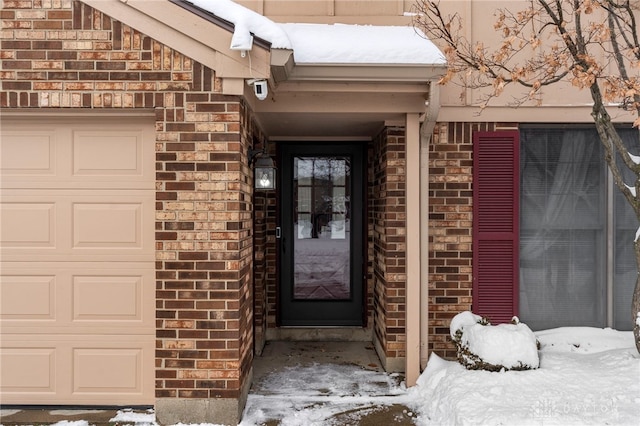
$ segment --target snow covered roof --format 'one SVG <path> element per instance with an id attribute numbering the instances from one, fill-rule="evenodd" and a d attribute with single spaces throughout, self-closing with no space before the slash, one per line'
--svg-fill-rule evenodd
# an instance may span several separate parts
<path id="1" fill-rule="evenodd" d="M 334 24 L 322 24 L 276 23 L 261 15 L 230 0 L 189 0 L 190 3 L 234 25 L 234 32 L 230 48 L 236 50 L 250 50 L 252 42 L 252 35 L 270 43 L 272 49 L 292 49 L 296 64 L 382 64 L 445 65 L 445 58 L 439 49 L 418 30 L 411 27 Z"/>
<path id="2" fill-rule="evenodd" d="M 293 49 L 296 62 L 309 64 L 313 63 L 376 64 L 422 64 L 426 65 L 445 64 L 445 57 L 434 44 L 426 38 L 424 34 L 412 27 L 333 24 L 280 24 L 290 39 Z"/>
<path id="3" fill-rule="evenodd" d="M 281 49 L 292 49 L 292 46 L 286 33 L 276 23 L 265 17 L 231 0 L 187 0 L 187 2 L 231 23 L 234 25 L 234 33 L 230 48 L 236 50 L 246 50 L 241 48 L 246 46 L 249 51 L 251 44 L 251 34 L 269 42 L 272 48 Z"/>

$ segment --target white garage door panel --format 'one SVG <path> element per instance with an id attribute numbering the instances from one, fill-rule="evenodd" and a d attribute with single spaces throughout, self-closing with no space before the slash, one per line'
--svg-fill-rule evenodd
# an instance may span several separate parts
<path id="1" fill-rule="evenodd" d="M 56 405 L 131 405 L 154 404 L 155 298 L 155 140 L 154 117 L 92 116 L 31 117 L 3 116 L 0 138 L 0 398 L 3 404 Z"/>
<path id="2" fill-rule="evenodd" d="M 144 208 L 142 203 L 105 203 L 94 203 L 73 203 L 73 234 L 74 238 L 73 245 L 74 249 L 90 247 L 95 248 L 131 248 L 142 249 L 143 243 L 143 226 L 142 222 Z"/>
<path id="3" fill-rule="evenodd" d="M 31 120 L 22 118 L 4 119 L 2 133 L 2 155 L 0 159 L 0 172 L 3 178 L 2 188 L 103 188 L 154 189 L 154 172 L 155 130 L 149 119 L 131 118 L 124 117 L 76 120 L 59 117 L 52 119 L 43 118 L 36 123 Z"/>
<path id="4" fill-rule="evenodd" d="M 75 395 L 82 394 L 91 394 L 117 391 L 121 392 L 141 393 L 142 381 L 138 372 L 142 371 L 142 348 L 76 348 L 73 353 L 74 365 L 74 376 L 73 391 Z"/>
<path id="5" fill-rule="evenodd" d="M 144 136 L 143 132 L 134 130 L 126 131 L 111 131 L 107 134 L 100 131 L 74 131 L 73 136 L 73 177 L 101 176 L 120 177 L 125 176 L 130 177 L 143 176 L 143 144 Z"/>
<path id="6" fill-rule="evenodd" d="M 152 263 L 126 263 L 112 264 L 81 262 L 69 262 L 62 264 L 55 262 L 34 262 L 31 268 L 27 262 L 4 262 L 0 277 L 0 324 L 3 334 L 7 333 L 110 334 L 128 334 L 153 333 L 155 317 L 154 296 L 154 272 Z"/>
<path id="7" fill-rule="evenodd" d="M 55 382 L 56 347 L 50 347 L 27 348 L 15 347 L 16 348 L 9 347 L 0 349 L 0 362 L 1 370 L 0 374 L 3 390 L 8 392 L 17 393 L 27 393 L 36 392 L 42 394 L 46 394 L 50 397 L 54 397 L 56 391 Z"/>
<path id="8" fill-rule="evenodd" d="M 153 336 L 140 336 L 46 335 L 36 341 L 26 339 L 22 336 L 9 336 L 3 339 L 0 351 L 0 381 L 2 385 L 2 404 L 28 404 L 103 405 L 107 404 L 120 405 L 145 404 L 152 405 L 154 401 L 153 376 L 153 358 L 146 355 L 153 352 L 154 342 Z"/>
<path id="9" fill-rule="evenodd" d="M 4 275 L 12 272 L 7 271 L 7 266 L 3 264 L 3 273 L 0 277 L 0 325 L 4 325 L 8 321 L 20 322 L 25 321 L 45 321 L 50 322 L 55 319 L 56 299 L 56 276 L 54 271 L 51 275 Z"/>
<path id="10" fill-rule="evenodd" d="M 3 193 L 3 199 L 6 201 L 0 202 L 0 247 L 29 248 L 55 248 L 56 211 L 56 204 L 54 201 L 48 202 L 6 202 L 7 194 Z"/>
<path id="11" fill-rule="evenodd" d="M 50 177 L 56 175 L 55 160 L 56 149 L 55 142 L 56 137 L 55 130 L 43 131 L 31 131 L 27 134 L 22 131 L 10 131 L 5 129 L 2 134 L 2 155 L 0 158 L 0 167 L 3 177 L 16 176 L 45 176 Z"/>
<path id="12" fill-rule="evenodd" d="M 152 260 L 154 255 L 154 191 L 128 190 L 124 191 L 108 190 L 93 191 L 83 190 L 66 190 L 4 189 L 0 206 L 0 246 L 3 250 L 3 260 L 14 261 L 84 260 L 89 261 L 137 261 Z"/>
<path id="13" fill-rule="evenodd" d="M 107 321 L 111 324 L 119 322 L 143 322 L 143 307 L 142 303 L 144 283 L 147 283 L 146 288 L 152 288 L 151 281 L 140 275 L 118 276 L 92 275 L 94 276 L 73 276 L 73 321 L 77 323 L 92 321 Z M 147 320 L 151 318 L 150 312 L 146 312 Z"/>

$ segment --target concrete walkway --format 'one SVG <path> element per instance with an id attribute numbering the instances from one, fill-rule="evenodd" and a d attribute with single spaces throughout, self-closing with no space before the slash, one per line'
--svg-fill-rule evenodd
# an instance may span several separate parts
<path id="1" fill-rule="evenodd" d="M 244 414 L 243 426 L 256 425 L 275 426 L 280 425 L 284 415 L 296 414 L 296 410 L 313 418 L 313 410 L 317 410 L 321 419 L 326 417 L 326 424 L 337 425 L 385 426 L 394 425 L 413 425 L 413 412 L 401 403 L 388 402 L 394 400 L 392 392 L 403 379 L 400 375 L 383 375 L 380 362 L 371 343 L 363 342 L 281 342 L 268 342 L 262 354 L 254 358 L 254 379 Z M 87 421 L 89 425 L 102 425 L 117 426 L 132 425 L 141 426 L 146 423 L 124 422 L 109 422 L 117 415 L 117 410 L 1 410 L 0 415 L 0 425 L 48 425 L 65 421 Z M 327 386 L 327 378 L 336 377 L 335 382 L 349 383 L 349 388 L 338 386 Z M 257 423 L 246 423 L 251 418 L 260 418 Z M 324 424 L 325 420 L 319 420 L 318 424 Z M 137 410 L 142 413 L 146 410 Z"/>
<path id="2" fill-rule="evenodd" d="M 277 341 L 267 343 L 262 355 L 254 359 L 254 380 L 245 410 L 243 423 L 257 417 L 262 421 L 254 423 L 270 426 L 280 425 L 283 415 L 295 418 L 298 409 L 300 417 L 314 419 L 314 424 L 325 424 L 336 425 L 388 426 L 395 425 L 413 425 L 414 416 L 410 409 L 401 403 L 402 399 L 393 395 L 404 378 L 400 375 L 385 375 L 372 344 L 365 342 L 285 342 Z M 256 416 L 254 410 L 261 410 L 262 417 Z M 400 403 L 393 403 L 396 398 Z"/>

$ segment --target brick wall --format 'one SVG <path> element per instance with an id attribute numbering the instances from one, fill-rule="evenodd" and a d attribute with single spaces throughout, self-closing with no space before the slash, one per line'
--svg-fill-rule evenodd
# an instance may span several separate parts
<path id="1" fill-rule="evenodd" d="M 256 191 L 253 204 L 254 212 L 254 316 L 256 353 L 260 354 L 266 342 L 267 316 L 267 222 L 267 198 L 262 191 Z"/>
<path id="2" fill-rule="evenodd" d="M 5 0 L 1 14 L 3 21 L 1 56 L 2 62 L 0 104 L 1 108 L 33 108 L 154 109 L 156 117 L 156 212 L 157 326 L 156 397 L 211 398 L 222 397 L 237 398 L 247 379 L 253 353 L 252 282 L 252 227 L 251 172 L 247 163 L 248 134 L 240 134 L 242 121 L 249 122 L 252 114 L 237 97 L 221 95 L 221 83 L 214 71 L 75 0 Z"/>
<path id="3" fill-rule="evenodd" d="M 264 300 L 266 304 L 264 313 L 265 317 L 266 328 L 276 328 L 277 304 L 277 284 L 278 280 L 277 265 L 278 259 L 275 232 L 277 221 L 277 204 L 275 192 L 269 192 L 264 194 L 264 203 L 263 210 L 265 214 L 266 246 L 264 250 L 265 282 L 266 287 Z"/>
<path id="4" fill-rule="evenodd" d="M 374 143 L 373 184 L 373 199 L 370 204 L 373 227 L 373 254 L 374 292 L 373 301 L 375 338 L 384 352 L 385 362 L 389 368 L 389 360 L 393 358 L 404 358 L 406 348 L 405 329 L 406 245 L 405 232 L 406 228 L 405 169 L 405 137 L 404 128 L 387 128 Z"/>
<path id="5" fill-rule="evenodd" d="M 276 213 L 275 209 L 276 199 L 275 191 L 258 190 L 254 192 L 253 205 L 254 233 L 253 243 L 254 257 L 254 334 L 256 354 L 260 354 L 266 342 L 266 333 L 268 325 L 272 328 L 275 323 L 275 304 L 272 306 L 268 304 L 268 293 L 271 287 L 275 288 L 276 253 L 275 242 Z M 254 149 L 260 149 L 265 146 L 264 137 L 261 141 L 257 139 Z M 247 123 L 243 128 L 251 129 L 255 123 Z M 250 135 L 258 133 L 257 129 L 247 133 Z M 271 311 L 273 318 L 269 325 L 269 315 Z M 271 157 L 275 157 L 275 152 L 270 152 Z M 268 144 L 267 149 L 272 148 Z"/>
<path id="6" fill-rule="evenodd" d="M 377 160 L 375 148 L 375 141 L 368 142 L 367 151 L 367 190 L 366 197 L 367 211 L 366 236 L 367 240 L 366 253 L 366 267 L 367 289 L 366 301 L 367 317 L 367 327 L 372 329 L 374 314 L 374 305 L 375 283 L 374 275 L 375 243 L 374 235 L 375 223 L 375 216 L 374 212 L 376 195 L 377 197 L 374 165 Z"/>
<path id="7" fill-rule="evenodd" d="M 261 251 L 260 257 L 261 267 L 264 268 L 262 282 L 265 286 L 261 288 L 256 287 L 256 297 L 261 299 L 256 301 L 263 304 L 260 327 L 261 325 L 265 329 L 273 329 L 277 328 L 278 290 L 279 280 L 278 282 L 277 265 L 278 260 L 277 253 L 277 242 L 275 238 L 275 229 L 278 215 L 277 204 L 275 193 L 262 191 L 261 193 L 256 193 L 256 218 L 260 223 L 261 230 L 264 234 L 264 246 L 255 248 L 256 252 Z M 259 293 L 264 291 L 264 295 Z"/>
<path id="8" fill-rule="evenodd" d="M 455 348 L 449 336 L 449 324 L 451 319 L 459 312 L 472 309 L 472 176 L 473 157 L 472 135 L 474 131 L 494 131 L 495 125 L 491 123 L 439 123 L 435 129 L 429 149 L 429 316 L 428 320 L 429 334 L 429 350 L 449 358 L 455 358 Z"/>

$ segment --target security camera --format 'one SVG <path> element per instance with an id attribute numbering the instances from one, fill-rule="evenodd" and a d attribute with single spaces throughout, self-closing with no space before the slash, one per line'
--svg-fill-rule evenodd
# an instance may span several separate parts
<path id="1" fill-rule="evenodd" d="M 259 81 L 255 81 L 253 85 L 254 91 L 255 96 L 260 100 L 265 100 L 267 96 L 268 92 L 268 85 L 266 80 L 257 80 Z"/>

